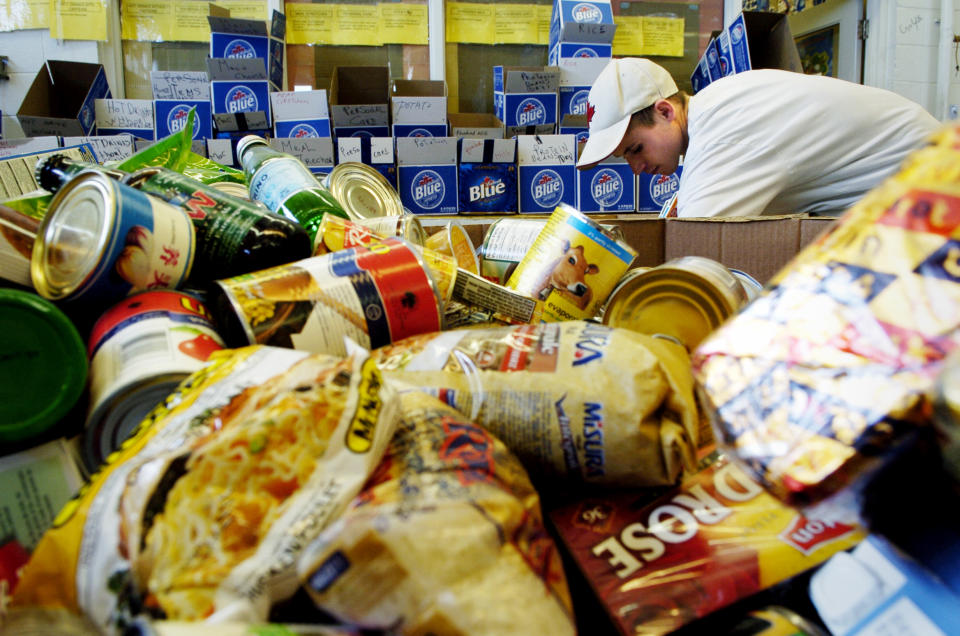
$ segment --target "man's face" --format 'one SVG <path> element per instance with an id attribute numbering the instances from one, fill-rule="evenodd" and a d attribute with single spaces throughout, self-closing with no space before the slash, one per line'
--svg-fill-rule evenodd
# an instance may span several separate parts
<path id="1" fill-rule="evenodd" d="M 613 153 L 614 156 L 625 158 L 635 174 L 656 174 L 669 175 L 677 170 L 680 157 L 683 152 L 683 135 L 673 105 L 665 100 L 660 100 L 654 107 L 654 125 L 645 127 L 632 120 L 620 144 Z"/>

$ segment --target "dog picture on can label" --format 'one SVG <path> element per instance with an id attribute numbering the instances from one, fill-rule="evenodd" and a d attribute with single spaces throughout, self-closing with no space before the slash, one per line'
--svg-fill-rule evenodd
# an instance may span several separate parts
<path id="1" fill-rule="evenodd" d="M 567 299 L 581 309 L 585 309 L 593 298 L 593 290 L 585 280 L 587 275 L 594 275 L 599 273 L 599 266 L 593 263 L 589 263 L 584 254 L 584 245 L 571 246 L 570 240 L 564 240 L 561 245 L 562 249 L 562 254 L 547 271 L 548 274 L 535 297 L 545 301 L 553 291 Z"/>

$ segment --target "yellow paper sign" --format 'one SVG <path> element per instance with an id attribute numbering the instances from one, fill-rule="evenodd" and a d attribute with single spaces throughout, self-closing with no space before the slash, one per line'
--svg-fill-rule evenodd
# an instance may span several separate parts
<path id="1" fill-rule="evenodd" d="M 535 5 L 537 10 L 537 39 L 534 43 L 541 45 L 549 45 L 549 40 L 552 12 L 552 6 L 548 5 Z"/>
<path id="2" fill-rule="evenodd" d="M 683 57 L 684 53 L 684 33 L 685 23 L 684 18 L 661 17 L 645 16 L 643 22 L 643 46 L 645 55 L 660 56 Z"/>
<path id="3" fill-rule="evenodd" d="M 616 29 L 614 35 L 612 52 L 614 56 L 644 55 L 644 49 L 643 16 L 621 16 L 615 16 Z"/>
<path id="4" fill-rule="evenodd" d="M 319 4 L 287 3 L 285 8 L 286 14 L 286 43 L 291 44 L 331 44 L 333 37 L 333 26 L 336 14 L 336 9 L 334 5 Z"/>
<path id="5" fill-rule="evenodd" d="M 380 4 L 380 20 L 379 39 L 384 43 L 390 43 L 428 45 L 428 6 L 421 4 Z"/>
<path id="6" fill-rule="evenodd" d="M 163 0 L 124 0 L 121 6 L 121 38 L 125 40 L 150 41 L 163 41 L 168 39 L 173 27 L 174 3 Z"/>
<path id="7" fill-rule="evenodd" d="M 107 0 L 50 0 L 50 36 L 55 39 L 90 40 L 106 41 L 107 37 L 106 29 L 107 11 Z"/>
<path id="8" fill-rule="evenodd" d="M 171 25 L 172 31 L 165 39 L 183 41 L 210 41 L 210 30 L 207 18 L 209 11 L 208 3 L 191 0 L 175 0 L 174 7 L 173 24 Z"/>
<path id="9" fill-rule="evenodd" d="M 536 43 L 538 38 L 537 19 L 538 13 L 536 5 L 512 4 L 495 4 L 495 43 L 528 44 Z"/>
<path id="10" fill-rule="evenodd" d="M 331 44 L 338 45 L 360 45 L 377 46 L 381 45 L 378 32 L 379 16 L 378 5 L 336 5 L 336 13 Z"/>
<path id="11" fill-rule="evenodd" d="M 0 0 L 0 32 L 19 30 L 49 28 L 49 0 Z"/>
<path id="12" fill-rule="evenodd" d="M 269 20 L 270 16 L 268 9 L 266 0 L 215 0 L 213 3 L 229 10 L 231 18 L 237 18 L 257 20 Z"/>
<path id="13" fill-rule="evenodd" d="M 495 5 L 448 2 L 446 6 L 446 38 L 447 42 L 494 44 L 496 27 Z"/>

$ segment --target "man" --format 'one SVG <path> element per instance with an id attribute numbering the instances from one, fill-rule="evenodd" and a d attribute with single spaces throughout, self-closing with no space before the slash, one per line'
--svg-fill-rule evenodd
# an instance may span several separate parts
<path id="1" fill-rule="evenodd" d="M 672 174 L 684 158 L 677 200 L 678 217 L 748 216 L 799 213 L 838 215 L 898 169 L 904 157 L 924 143 L 941 124 L 917 104 L 894 93 L 833 78 L 769 69 L 748 71 L 716 80 L 692 97 L 679 91 L 667 70 L 644 58 L 612 59 L 597 78 L 588 96 L 589 137 L 576 166 L 586 170 L 610 155 L 625 158 L 635 173 Z"/>

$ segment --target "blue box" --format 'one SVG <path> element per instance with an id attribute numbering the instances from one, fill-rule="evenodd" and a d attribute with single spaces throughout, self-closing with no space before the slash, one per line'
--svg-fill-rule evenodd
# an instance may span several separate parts
<path id="1" fill-rule="evenodd" d="M 95 103 L 95 115 L 97 135 L 106 136 L 122 134 L 129 134 L 144 140 L 153 140 L 155 127 L 154 120 L 153 101 L 148 99 L 97 99 Z"/>
<path id="2" fill-rule="evenodd" d="M 573 58 L 561 60 L 557 66 L 560 74 L 559 81 L 559 116 L 561 122 L 565 115 L 586 115 L 589 91 L 597 77 L 610 62 L 610 58 Z"/>
<path id="3" fill-rule="evenodd" d="M 337 164 L 354 161 L 373 167 L 388 180 L 393 188 L 397 189 L 397 172 L 393 138 L 384 136 L 378 137 L 337 137 Z"/>
<path id="4" fill-rule="evenodd" d="M 403 137 L 444 137 L 448 136 L 447 123 L 442 124 L 393 124 L 393 136 L 398 138 Z"/>
<path id="5" fill-rule="evenodd" d="M 211 32 L 210 49 L 209 56 L 213 58 L 261 58 L 266 61 L 270 58 L 269 45 L 269 38 L 265 22 L 256 20 L 207 16 Z"/>
<path id="6" fill-rule="evenodd" d="M 717 50 L 719 67 L 720 77 L 724 77 L 734 73 L 734 65 L 730 43 L 730 38 L 728 30 L 724 30 L 720 32 L 715 40 L 715 45 Z M 710 74 L 714 82 L 719 78 L 713 77 L 713 73 Z"/>
<path id="7" fill-rule="evenodd" d="M 459 214 L 497 214 L 517 213 L 517 189 L 516 139 L 478 139 L 467 138 L 459 140 L 458 186 L 459 190 Z"/>
<path id="8" fill-rule="evenodd" d="M 452 137 L 416 138 L 396 138 L 398 192 L 404 206 L 415 214 L 456 214 L 458 210 L 457 164 L 457 139 Z"/>
<path id="9" fill-rule="evenodd" d="M 330 120 L 326 119 L 306 120 L 275 121 L 274 126 L 274 137 L 283 138 L 302 138 L 331 137 Z"/>
<path id="10" fill-rule="evenodd" d="M 710 82 L 714 81 L 725 75 L 721 63 L 721 58 L 719 48 L 718 38 L 714 37 L 709 41 L 703 57 L 705 59 Z"/>
<path id="11" fill-rule="evenodd" d="M 576 143 L 574 135 L 521 135 L 517 137 L 519 213 L 551 213 L 561 201 L 575 207 L 577 202 L 576 151 Z"/>
<path id="12" fill-rule="evenodd" d="M 192 140 L 205 139 L 213 137 L 211 113 L 211 103 L 207 100 L 161 100 L 154 100 L 154 128 L 157 139 L 161 139 L 181 130 L 185 124 L 191 107 L 196 109 L 194 122 Z"/>
<path id="13" fill-rule="evenodd" d="M 706 52 L 700 59 L 693 72 L 690 77 L 693 93 L 695 94 L 708 85 L 711 81 L 706 56 Z"/>
<path id="14" fill-rule="evenodd" d="M 636 178 L 629 165 L 624 159 L 611 157 L 601 162 L 591 170 L 578 170 L 578 201 L 577 208 L 583 213 L 611 213 L 632 212 L 636 211 Z"/>
<path id="15" fill-rule="evenodd" d="M 553 4 L 549 41 L 549 47 L 552 48 L 558 42 L 589 42 L 612 43 L 616 29 L 610 0 L 558 0 Z"/>
<path id="16" fill-rule="evenodd" d="M 558 101 L 559 69 L 555 67 L 512 67 L 494 66 L 494 113 L 505 125 L 505 136 L 509 137 L 531 131 L 546 134 L 553 133 L 558 122 Z"/>
<path id="17" fill-rule="evenodd" d="M 270 115 L 269 84 L 267 80 L 246 81 L 232 81 L 222 80 L 211 82 L 211 100 L 213 113 L 223 113 L 254 112 L 265 111 L 269 121 Z"/>
<path id="18" fill-rule="evenodd" d="M 678 191 L 683 166 L 679 166 L 674 174 L 668 175 L 655 175 L 643 174 L 637 175 L 637 212 L 643 212 L 656 213 L 660 212 L 664 204 Z"/>
<path id="19" fill-rule="evenodd" d="M 336 137 L 364 136 L 369 137 L 387 137 L 391 135 L 389 124 L 389 66 L 352 66 L 334 68 L 329 93 L 330 115 Z"/>
<path id="20" fill-rule="evenodd" d="M 612 55 L 612 44 L 596 43 L 568 42 L 559 42 L 550 48 L 548 56 L 548 65 L 556 65 L 562 60 L 570 59 L 597 58 L 609 59 Z"/>
<path id="21" fill-rule="evenodd" d="M 391 111 L 392 131 L 393 137 L 447 137 L 447 90 L 445 80 L 394 80 L 391 85 Z"/>
<path id="22" fill-rule="evenodd" d="M 331 131 L 326 90 L 312 90 L 310 91 L 275 91 L 270 93 L 270 97 L 274 124 L 274 137 L 331 137 Z"/>
<path id="23" fill-rule="evenodd" d="M 578 149 L 580 144 L 585 142 L 588 136 L 588 124 L 586 115 L 577 115 L 567 114 L 562 117 L 558 132 L 560 135 L 571 134 L 575 136 L 575 139 Z"/>

